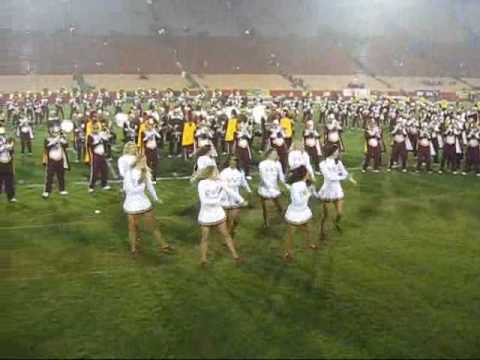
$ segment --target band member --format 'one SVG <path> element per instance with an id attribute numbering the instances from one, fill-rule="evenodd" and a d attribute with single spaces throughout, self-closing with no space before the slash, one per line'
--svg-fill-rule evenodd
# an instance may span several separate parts
<path id="1" fill-rule="evenodd" d="M 252 138 L 252 134 L 248 127 L 247 121 L 244 121 L 239 123 L 239 128 L 236 134 L 236 138 L 235 151 L 238 159 L 238 163 L 239 167 L 244 173 L 247 179 L 247 180 L 251 180 L 250 172 L 250 168 L 252 157 L 250 146 L 250 142 Z"/>
<path id="2" fill-rule="evenodd" d="M 310 159 L 314 166 L 315 171 L 318 172 L 319 169 L 320 159 L 322 155 L 320 143 L 320 135 L 315 129 L 313 120 L 307 120 L 305 124 L 304 137 L 304 146 L 305 150 L 308 154 Z"/>
<path id="3" fill-rule="evenodd" d="M 329 114 L 325 128 L 324 137 L 324 145 L 336 145 L 342 152 L 346 151 L 343 143 L 342 134 L 343 130 L 339 122 L 335 118 L 334 114 Z"/>
<path id="4" fill-rule="evenodd" d="M 265 159 L 259 163 L 260 183 L 258 189 L 258 194 L 261 200 L 263 213 L 264 227 L 269 227 L 267 207 L 267 201 L 272 201 L 277 209 L 280 216 L 283 214 L 283 209 L 279 200 L 281 193 L 278 184 L 279 181 L 287 187 L 284 174 L 281 163 L 278 160 L 278 153 L 273 149 L 271 149 L 266 152 Z"/>
<path id="5" fill-rule="evenodd" d="M 197 126 L 190 116 L 186 118 L 188 119 L 184 122 L 182 132 L 182 144 L 184 156 L 184 159 L 191 158 L 194 152 L 195 137 L 194 137 L 196 130 Z"/>
<path id="6" fill-rule="evenodd" d="M 224 192 L 222 200 L 222 206 L 226 212 L 227 220 L 227 228 L 232 238 L 234 238 L 236 228 L 238 224 L 240 211 L 241 207 L 246 206 L 247 202 L 243 200 L 240 194 L 240 188 L 244 188 L 248 193 L 252 193 L 244 173 L 238 168 L 238 159 L 234 156 L 230 156 L 228 162 L 228 167 L 222 170 L 219 176 L 229 190 L 237 195 L 234 197 L 230 196 L 228 192 Z M 238 199 L 242 199 L 239 204 Z"/>
<path id="7" fill-rule="evenodd" d="M 15 176 L 14 153 L 14 143 L 13 139 L 7 138 L 5 128 L 2 126 L 0 126 L 0 193 L 4 190 L 7 196 L 7 200 L 13 203 L 17 201 L 15 197 Z"/>
<path id="8" fill-rule="evenodd" d="M 287 172 L 288 164 L 288 150 L 284 138 L 285 136 L 283 128 L 280 125 L 278 119 L 274 119 L 271 126 L 269 130 L 270 132 L 270 139 L 271 145 L 277 152 L 284 174 Z"/>
<path id="9" fill-rule="evenodd" d="M 63 103 L 63 99 L 60 95 L 56 97 L 55 102 L 55 107 L 56 117 L 63 119 L 65 118 L 64 114 Z"/>
<path id="10" fill-rule="evenodd" d="M 422 164 L 425 164 L 426 168 L 429 173 L 432 173 L 432 157 L 435 153 L 434 147 L 432 141 L 432 137 L 429 128 L 428 123 L 424 122 L 421 127 L 418 133 L 417 152 L 417 163 L 416 172 L 420 171 Z"/>
<path id="11" fill-rule="evenodd" d="M 410 141 L 414 155 L 415 156 L 417 156 L 417 149 L 418 135 L 419 125 L 418 121 L 414 118 L 411 118 L 407 123 L 407 131 L 408 137 Z"/>
<path id="12" fill-rule="evenodd" d="M 108 166 L 106 156 L 106 144 L 109 140 L 108 134 L 102 131 L 100 123 L 95 123 L 92 128 L 92 132 L 87 138 L 87 147 L 91 158 L 90 169 L 90 173 L 89 192 L 91 193 L 95 191 L 95 186 L 98 179 L 100 179 L 103 190 L 108 190 L 111 188 L 108 184 Z"/>
<path id="13" fill-rule="evenodd" d="M 225 131 L 225 140 L 227 151 L 228 154 L 232 154 L 234 149 L 233 150 L 235 139 L 235 133 L 237 132 L 238 128 L 238 124 L 237 113 L 235 109 L 234 108 L 231 112 L 232 115 L 228 120 L 225 125 L 226 126 Z"/>
<path id="14" fill-rule="evenodd" d="M 443 144 L 442 128 L 441 130 L 442 125 L 440 120 L 439 120 L 435 115 L 430 123 L 431 135 L 432 139 L 431 140 L 435 154 L 434 157 L 434 162 L 437 163 L 439 162 L 439 157 L 440 151 L 443 147 L 444 143 Z"/>
<path id="15" fill-rule="evenodd" d="M 17 127 L 17 136 L 20 137 L 21 145 L 21 152 L 24 156 L 26 148 L 28 151 L 30 156 L 32 156 L 32 141 L 34 138 L 32 126 L 30 124 L 30 120 L 26 118 L 24 118 L 19 121 L 19 123 Z"/>
<path id="16" fill-rule="evenodd" d="M 304 148 L 303 142 L 297 140 L 292 145 L 288 155 L 288 162 L 290 170 L 291 171 L 301 166 L 305 166 L 311 179 L 313 182 L 315 178 L 314 171 L 311 165 L 310 158 L 308 154 Z"/>
<path id="17" fill-rule="evenodd" d="M 243 199 L 233 192 L 229 190 L 219 178 L 218 171 L 215 166 L 208 166 L 202 170 L 199 175 L 198 190 L 201 205 L 198 217 L 198 221 L 202 232 L 200 248 L 201 248 L 201 260 L 202 266 L 206 266 L 208 262 L 207 256 L 208 252 L 208 237 L 211 228 L 216 228 L 222 235 L 227 246 L 236 262 L 239 263 L 241 260 L 237 253 L 231 236 L 228 230 L 226 219 L 226 214 L 222 206 L 222 201 L 223 193 L 226 192 L 238 205 L 242 205 Z"/>
<path id="18" fill-rule="evenodd" d="M 143 141 L 144 153 L 147 160 L 147 164 L 151 171 L 152 183 L 156 184 L 157 173 L 158 169 L 159 156 L 158 151 L 158 145 L 160 141 L 161 136 L 155 128 L 155 122 L 153 118 L 150 118 L 147 122 L 146 127 L 144 133 Z"/>
<path id="19" fill-rule="evenodd" d="M 280 121 L 280 125 L 284 131 L 284 139 L 288 150 L 290 147 L 292 142 L 292 138 L 294 134 L 294 123 L 292 119 L 288 116 L 288 110 L 284 109 L 282 113 L 282 117 Z"/>
<path id="20" fill-rule="evenodd" d="M 337 231 L 341 232 L 340 223 L 343 212 L 343 205 L 344 193 L 340 182 L 348 178 L 350 176 L 339 158 L 340 154 L 339 148 L 334 145 L 329 145 L 325 151 L 326 159 L 320 163 L 320 168 L 325 181 L 317 195 L 317 197 L 323 201 L 323 212 L 321 220 L 321 240 L 325 240 L 326 238 L 325 224 L 328 217 L 328 212 L 329 204 L 334 204 L 336 211 L 335 226 Z"/>
<path id="21" fill-rule="evenodd" d="M 288 225 L 288 232 L 286 244 L 286 251 L 284 255 L 284 260 L 289 261 L 293 260 L 293 236 L 295 229 L 301 229 L 304 233 L 306 242 L 309 248 L 314 250 L 319 247 L 311 241 L 310 237 L 309 222 L 312 217 L 312 212 L 308 205 L 309 199 L 315 191 L 311 184 L 308 172 L 305 166 L 301 166 L 296 168 L 292 171 L 288 181 L 290 185 L 290 203 L 285 214 L 285 219 Z"/>
<path id="22" fill-rule="evenodd" d="M 174 249 L 164 241 L 156 225 L 156 221 L 154 216 L 152 203 L 145 193 L 146 189 L 155 202 L 162 203 L 158 197 L 152 182 L 150 170 L 147 164 L 146 156 L 139 154 L 135 159 L 132 165 L 125 167 L 123 185 L 123 189 L 125 193 L 125 198 L 123 208 L 128 217 L 129 240 L 131 248 L 131 252 L 134 256 L 138 254 L 138 246 L 140 241 L 139 230 L 139 221 L 142 216 L 145 223 L 152 232 L 155 239 L 159 245 L 161 252 L 169 252 Z"/>
<path id="23" fill-rule="evenodd" d="M 128 119 L 123 122 L 122 132 L 123 130 L 123 139 L 124 143 L 130 142 L 131 141 L 135 141 L 136 134 L 137 130 L 135 121 L 134 120 L 134 115 L 131 111 L 128 115 Z"/>
<path id="24" fill-rule="evenodd" d="M 173 118 L 168 121 L 167 125 L 166 136 L 169 146 L 169 153 L 168 158 L 177 157 L 182 157 L 181 141 L 182 139 L 182 129 L 181 120 L 177 118 Z"/>
<path id="25" fill-rule="evenodd" d="M 57 178 L 60 195 L 68 195 L 68 193 L 65 189 L 65 171 L 70 169 L 68 157 L 66 150 L 68 143 L 67 139 L 62 135 L 60 127 L 55 125 L 49 129 L 49 135 L 44 142 L 44 148 L 43 163 L 46 168 L 46 182 L 42 196 L 45 200 L 49 197 L 52 191 L 53 180 L 54 176 Z"/>
<path id="26" fill-rule="evenodd" d="M 392 171 L 391 170 L 394 164 L 401 162 L 402 172 L 407 172 L 407 165 L 408 149 L 407 142 L 409 142 L 407 131 L 404 120 L 400 119 L 395 126 L 391 133 L 393 136 L 392 152 L 391 154 L 390 163 L 388 171 Z"/>
<path id="27" fill-rule="evenodd" d="M 86 139 L 85 134 L 85 124 L 80 117 L 81 116 L 77 116 L 76 115 L 77 119 L 74 124 L 74 129 L 73 133 L 74 141 L 74 148 L 76 152 L 77 156 L 77 158 L 76 162 L 79 163 L 85 156 L 85 148 L 86 144 L 85 143 Z"/>
<path id="28" fill-rule="evenodd" d="M 476 176 L 480 176 L 480 127 L 478 122 L 467 132 L 467 142 L 465 162 L 465 166 L 462 175 L 466 175 L 472 170 L 476 172 Z"/>
<path id="29" fill-rule="evenodd" d="M 374 172 L 378 173 L 381 160 L 381 146 L 382 136 L 381 131 L 375 120 L 373 118 L 368 121 L 367 127 L 365 131 L 365 157 L 363 165 L 362 172 L 365 173 L 371 161 L 373 161 L 373 166 Z"/>
<path id="30" fill-rule="evenodd" d="M 455 126 L 452 120 L 448 120 L 446 127 L 444 131 L 444 144 L 441 161 L 440 170 L 438 171 L 439 175 L 443 173 L 446 163 L 447 167 L 451 169 L 455 176 L 459 167 L 459 158 L 458 154 L 461 154 L 460 142 L 459 137 L 460 137 L 460 133 L 459 129 Z"/>

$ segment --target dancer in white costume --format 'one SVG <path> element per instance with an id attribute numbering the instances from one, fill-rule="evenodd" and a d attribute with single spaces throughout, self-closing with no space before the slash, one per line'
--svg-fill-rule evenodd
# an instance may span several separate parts
<path id="1" fill-rule="evenodd" d="M 283 214 L 283 209 L 279 200 L 281 193 L 278 182 L 280 182 L 287 188 L 289 188 L 285 181 L 285 177 L 283 172 L 281 163 L 278 159 L 278 155 L 275 149 L 273 148 L 267 151 L 265 158 L 259 165 L 260 183 L 258 189 L 258 194 L 261 200 L 263 213 L 264 226 L 268 228 L 269 224 L 268 219 L 267 202 L 271 201 L 275 205 L 280 216 Z"/>
<path id="2" fill-rule="evenodd" d="M 201 262 L 203 267 L 207 264 L 208 242 L 209 231 L 213 227 L 219 230 L 223 237 L 233 257 L 237 263 L 241 261 L 237 253 L 234 244 L 227 227 L 226 219 L 226 214 L 222 206 L 222 200 L 225 191 L 237 205 L 243 205 L 243 199 L 238 195 L 227 187 L 219 177 L 218 171 L 215 166 L 208 166 L 196 177 L 199 179 L 198 188 L 198 192 L 201 204 L 198 220 L 202 230 L 201 245 Z"/>
<path id="3" fill-rule="evenodd" d="M 338 145 L 327 145 L 325 151 L 326 159 L 320 163 L 320 169 L 324 178 L 324 183 L 317 195 L 323 202 L 323 212 L 321 222 L 321 240 L 326 239 L 325 227 L 325 223 L 328 217 L 328 207 L 331 203 L 335 205 L 336 212 L 335 225 L 336 229 L 341 233 L 340 222 L 343 212 L 343 203 L 344 193 L 340 182 L 348 178 L 354 183 L 356 183 L 348 173 L 343 164 L 339 159 L 340 151 Z"/>
<path id="4" fill-rule="evenodd" d="M 227 227 L 232 238 L 234 238 L 235 230 L 238 224 L 239 220 L 240 209 L 248 204 L 243 199 L 240 194 L 240 188 L 244 188 L 248 193 L 252 193 L 250 187 L 246 179 L 244 172 L 239 170 L 238 165 L 238 158 L 235 156 L 231 156 L 228 161 L 228 165 L 220 174 L 220 178 L 228 189 L 237 195 L 234 197 L 230 196 L 227 192 L 224 192 L 222 200 L 222 204 L 227 216 Z M 242 199 L 241 203 L 237 202 L 238 197 Z"/>
<path id="5" fill-rule="evenodd" d="M 292 145 L 289 152 L 288 157 L 288 161 L 289 169 L 292 170 L 301 166 L 305 166 L 308 172 L 311 179 L 315 180 L 314 170 L 311 165 L 309 154 L 305 150 L 304 146 L 302 142 L 297 140 Z"/>
<path id="6" fill-rule="evenodd" d="M 124 172 L 123 189 L 125 193 L 123 208 L 128 217 L 129 237 L 132 255 L 138 254 L 138 245 L 140 240 L 139 233 L 139 221 L 142 216 L 149 230 L 153 232 L 153 236 L 159 245 L 161 252 L 169 252 L 174 249 L 164 241 L 157 226 L 153 211 L 153 206 L 150 200 L 145 194 L 146 190 L 157 203 L 162 203 L 158 197 L 152 182 L 151 174 L 146 162 L 146 157 L 143 155 L 138 155 L 132 164 L 123 168 Z"/>
<path id="7" fill-rule="evenodd" d="M 286 245 L 286 251 L 284 255 L 284 261 L 291 261 L 293 258 L 293 236 L 295 229 L 300 228 L 304 233 L 306 243 L 309 248 L 315 250 L 319 247 L 310 240 L 309 222 L 312 217 L 312 212 L 308 204 L 309 198 L 316 193 L 314 188 L 311 182 L 307 168 L 303 165 L 296 168 L 292 171 L 288 181 L 291 185 L 290 190 L 290 203 L 285 214 L 285 219 L 288 225 L 288 233 Z"/>

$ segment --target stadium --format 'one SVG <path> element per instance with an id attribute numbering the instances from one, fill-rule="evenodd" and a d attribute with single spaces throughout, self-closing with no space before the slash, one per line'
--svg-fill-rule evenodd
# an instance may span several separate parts
<path id="1" fill-rule="evenodd" d="M 480 261 L 479 223 L 480 186 L 480 2 L 472 0 L 258 0 L 1 0 L 0 5 L 0 275 L 2 319 L 0 330 L 0 358 L 478 358 L 480 354 Z"/>

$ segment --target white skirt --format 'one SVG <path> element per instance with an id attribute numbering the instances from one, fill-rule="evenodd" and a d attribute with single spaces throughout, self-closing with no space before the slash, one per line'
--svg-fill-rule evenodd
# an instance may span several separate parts
<path id="1" fill-rule="evenodd" d="M 205 226 L 211 226 L 220 224 L 225 221 L 226 217 L 225 211 L 222 207 L 217 205 L 211 206 L 205 205 L 207 206 L 201 206 L 200 211 L 198 217 L 198 221 L 200 225 Z"/>
<path id="2" fill-rule="evenodd" d="M 280 190 L 275 188 L 270 188 L 262 186 L 261 185 L 258 189 L 258 193 L 262 198 L 269 199 L 273 199 L 278 198 L 281 194 Z"/>
<path id="3" fill-rule="evenodd" d="M 290 205 L 289 205 L 285 214 L 285 219 L 289 224 L 296 225 L 302 225 L 308 222 L 312 217 L 312 213 L 309 207 L 308 206 L 304 208 L 301 209 L 295 208 Z"/>
<path id="4" fill-rule="evenodd" d="M 330 182 L 328 183 L 324 183 L 320 190 L 318 194 L 320 199 L 324 201 L 334 201 L 339 200 L 344 198 L 344 193 L 342 188 L 340 184 L 340 182 Z"/>
<path id="5" fill-rule="evenodd" d="M 134 194 L 128 194 L 124 201 L 123 208 L 125 213 L 132 215 L 141 214 L 149 211 L 153 208 L 152 204 L 148 198 L 144 193 L 138 193 Z"/>

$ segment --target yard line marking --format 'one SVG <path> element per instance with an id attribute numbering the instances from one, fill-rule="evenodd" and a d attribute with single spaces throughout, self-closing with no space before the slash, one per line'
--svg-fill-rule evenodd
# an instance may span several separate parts
<path id="1" fill-rule="evenodd" d="M 102 215 L 97 215 L 93 216 L 87 217 L 88 220 L 73 221 L 69 222 L 61 223 L 34 224 L 29 225 L 7 226 L 0 227 L 0 231 L 7 231 L 28 229 L 43 228 L 59 226 L 57 227 L 67 226 L 79 224 L 83 225 L 84 224 L 89 224 L 94 223 L 102 219 Z M 173 215 L 171 216 L 155 216 L 155 219 L 160 220 L 170 220 L 170 221 L 174 220 L 178 217 Z"/>
<path id="2" fill-rule="evenodd" d="M 157 181 L 164 181 L 183 180 L 187 180 L 191 179 L 191 176 L 171 176 L 169 177 L 161 177 L 157 178 Z M 42 183 L 43 184 L 20 184 L 16 184 L 22 186 L 29 188 L 33 188 L 42 187 L 46 186 Z M 89 181 L 75 181 L 72 183 L 69 184 L 71 185 L 89 185 Z M 109 180 L 109 183 L 118 184 L 122 183 L 122 180 Z M 360 170 L 363 168 L 361 167 L 349 167 L 351 168 L 347 168 L 347 169 L 353 171 Z M 257 173 L 253 173 L 254 176 Z"/>

